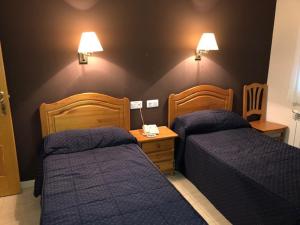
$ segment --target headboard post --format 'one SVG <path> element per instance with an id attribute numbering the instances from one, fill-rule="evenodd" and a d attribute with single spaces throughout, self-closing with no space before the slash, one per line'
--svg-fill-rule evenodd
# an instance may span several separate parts
<path id="1" fill-rule="evenodd" d="M 169 97 L 168 102 L 168 127 L 171 128 L 173 122 L 176 117 L 175 113 L 176 114 L 175 106 L 174 102 L 175 104 L 175 96 L 176 96 L 175 94 L 171 94 Z"/>
<path id="2" fill-rule="evenodd" d="M 110 96 L 98 93 L 85 93 L 81 94 L 77 94 L 50 104 L 43 103 L 40 107 L 40 114 L 42 130 L 42 136 L 44 137 L 52 133 L 66 130 L 79 129 L 113 126 L 114 126 L 123 128 L 130 131 L 130 118 L 129 99 L 127 98 L 118 99 Z"/>
<path id="3" fill-rule="evenodd" d="M 224 109 L 230 111 L 232 110 L 233 98 L 233 89 L 223 89 L 219 87 L 211 85 L 199 85 L 186 90 L 177 94 L 172 94 L 169 96 L 168 107 L 168 126 L 171 127 L 174 120 L 178 116 L 200 110 L 213 109 Z"/>

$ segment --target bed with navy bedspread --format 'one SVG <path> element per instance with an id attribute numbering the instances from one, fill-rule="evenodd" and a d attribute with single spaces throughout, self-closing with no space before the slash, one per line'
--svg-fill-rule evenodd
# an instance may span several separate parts
<path id="1" fill-rule="evenodd" d="M 248 123 L 235 113 L 219 110 L 205 110 L 178 117 L 173 124 L 173 129 L 180 135 L 175 147 L 176 168 L 182 172 L 215 205 L 225 217 L 234 224 L 249 225 L 263 224 L 278 225 L 300 224 L 300 150 L 262 134 L 252 129 Z"/>
<path id="2" fill-rule="evenodd" d="M 121 225 L 202 225 L 207 224 L 204 220 L 189 204 L 149 160 L 136 143 L 136 139 L 126 131 L 118 128 L 100 128 L 95 129 L 60 132 L 49 136 L 44 140 L 43 161 L 43 171 L 36 181 L 35 195 L 42 194 L 41 203 L 42 209 L 41 224 L 46 225 Z"/>

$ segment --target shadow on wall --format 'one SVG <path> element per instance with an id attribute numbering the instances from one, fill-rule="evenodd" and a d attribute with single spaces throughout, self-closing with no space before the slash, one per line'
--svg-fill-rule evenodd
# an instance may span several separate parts
<path id="1" fill-rule="evenodd" d="M 215 9 L 216 5 L 221 1 L 219 0 L 190 0 L 192 4 L 198 11 L 202 12 L 206 12 L 211 11 L 214 7 Z M 91 8 L 96 5 L 99 1 L 100 0 L 64 0 L 65 2 L 74 8 L 80 10 L 87 10 Z"/>
<path id="2" fill-rule="evenodd" d="M 220 1 L 221 0 L 191 0 L 191 1 L 196 9 L 201 12 L 207 12 L 213 9 Z"/>
<path id="3" fill-rule="evenodd" d="M 163 75 L 159 76 L 160 77 L 143 91 L 142 98 L 143 100 L 155 98 L 159 98 L 160 106 L 159 108 L 150 109 L 144 108 L 143 112 L 145 123 L 156 123 L 160 125 L 163 125 L 167 123 L 168 102 L 168 96 L 173 93 L 177 93 L 186 89 L 192 87 L 196 85 L 207 84 L 211 84 L 219 86 L 225 88 L 232 88 L 232 83 L 238 84 L 239 81 L 233 78 L 230 73 L 225 70 L 225 69 L 215 62 L 207 57 L 203 57 L 201 61 L 195 61 L 195 56 L 190 56 L 179 63 Z M 132 127 L 137 128 L 141 127 L 141 123 L 138 111 L 131 111 L 132 117 Z M 164 115 L 159 117 L 155 115 Z"/>
<path id="4" fill-rule="evenodd" d="M 206 57 L 202 57 L 202 61 L 195 61 L 195 56 L 191 56 L 181 62 L 175 66 L 158 80 L 150 87 L 144 92 L 147 97 L 148 93 L 152 93 L 156 90 L 168 89 L 166 91 L 170 93 L 176 90 L 184 90 L 189 87 L 182 85 L 191 83 L 194 85 L 209 84 L 213 84 L 225 88 L 229 88 L 232 83 L 232 75 L 228 72 L 222 67 L 218 64 L 212 60 Z M 238 83 L 238 81 L 236 80 L 233 82 Z M 165 85 L 167 83 L 170 85 Z"/>
<path id="5" fill-rule="evenodd" d="M 71 94 L 75 94 L 77 89 L 80 93 L 81 92 L 101 91 L 101 89 L 105 89 L 106 94 L 110 94 L 108 89 L 105 88 L 107 83 L 109 83 L 109 89 L 114 90 L 114 94 L 116 93 L 115 90 L 119 90 L 117 95 L 122 96 L 124 95 L 124 84 L 126 87 L 128 73 L 122 68 L 104 59 L 96 57 L 89 57 L 89 64 L 85 65 L 80 65 L 77 60 L 71 63 L 58 72 L 47 81 L 36 91 L 29 97 L 34 99 L 34 96 L 43 96 L 47 99 L 51 99 L 53 91 L 55 91 L 55 96 L 60 96 L 61 99 L 68 96 Z M 60 99 L 52 99 L 52 101 L 56 101 Z M 114 80 L 117 82 L 110 82 Z"/>
<path id="6" fill-rule="evenodd" d="M 42 102 L 49 103 L 56 101 L 74 94 L 85 92 L 102 92 L 109 95 L 113 95 L 121 97 L 125 95 L 124 91 L 124 86 L 130 85 L 127 82 L 128 73 L 122 68 L 102 58 L 90 57 L 88 65 L 80 65 L 77 60 L 73 61 L 47 80 L 36 90 L 31 93 L 26 99 L 19 104 L 15 111 L 15 114 L 30 114 L 27 105 L 33 105 L 37 106 L 34 112 L 38 112 L 38 108 Z M 35 113 L 33 116 L 35 118 L 39 116 Z M 111 81 L 115 80 L 115 82 Z"/>
<path id="7" fill-rule="evenodd" d="M 83 0 L 85 1 L 81 0 L 64 0 L 65 2 L 74 8 L 80 10 L 87 10 L 93 7 L 98 1 L 99 0 Z"/>

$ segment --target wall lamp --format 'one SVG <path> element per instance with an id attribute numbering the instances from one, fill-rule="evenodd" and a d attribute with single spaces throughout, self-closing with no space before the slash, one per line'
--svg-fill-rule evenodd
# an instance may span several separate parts
<path id="1" fill-rule="evenodd" d="M 195 60 L 201 60 L 202 55 L 205 53 L 207 53 L 212 50 L 219 50 L 214 33 L 203 33 L 198 44 L 195 54 Z"/>
<path id="2" fill-rule="evenodd" d="M 78 54 L 79 64 L 87 64 L 88 62 L 88 56 L 89 56 L 94 52 L 98 52 L 103 51 L 103 49 L 99 40 L 95 32 L 83 32 L 81 36 L 80 42 L 78 50 Z"/>

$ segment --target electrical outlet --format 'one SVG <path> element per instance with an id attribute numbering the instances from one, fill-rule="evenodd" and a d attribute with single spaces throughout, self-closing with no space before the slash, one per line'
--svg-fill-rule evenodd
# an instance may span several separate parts
<path id="1" fill-rule="evenodd" d="M 159 100 L 158 99 L 154 99 L 152 100 L 147 100 L 147 108 L 154 108 L 159 107 Z"/>
<path id="2" fill-rule="evenodd" d="M 143 101 L 131 101 L 130 104 L 130 109 L 139 109 L 143 108 Z"/>

